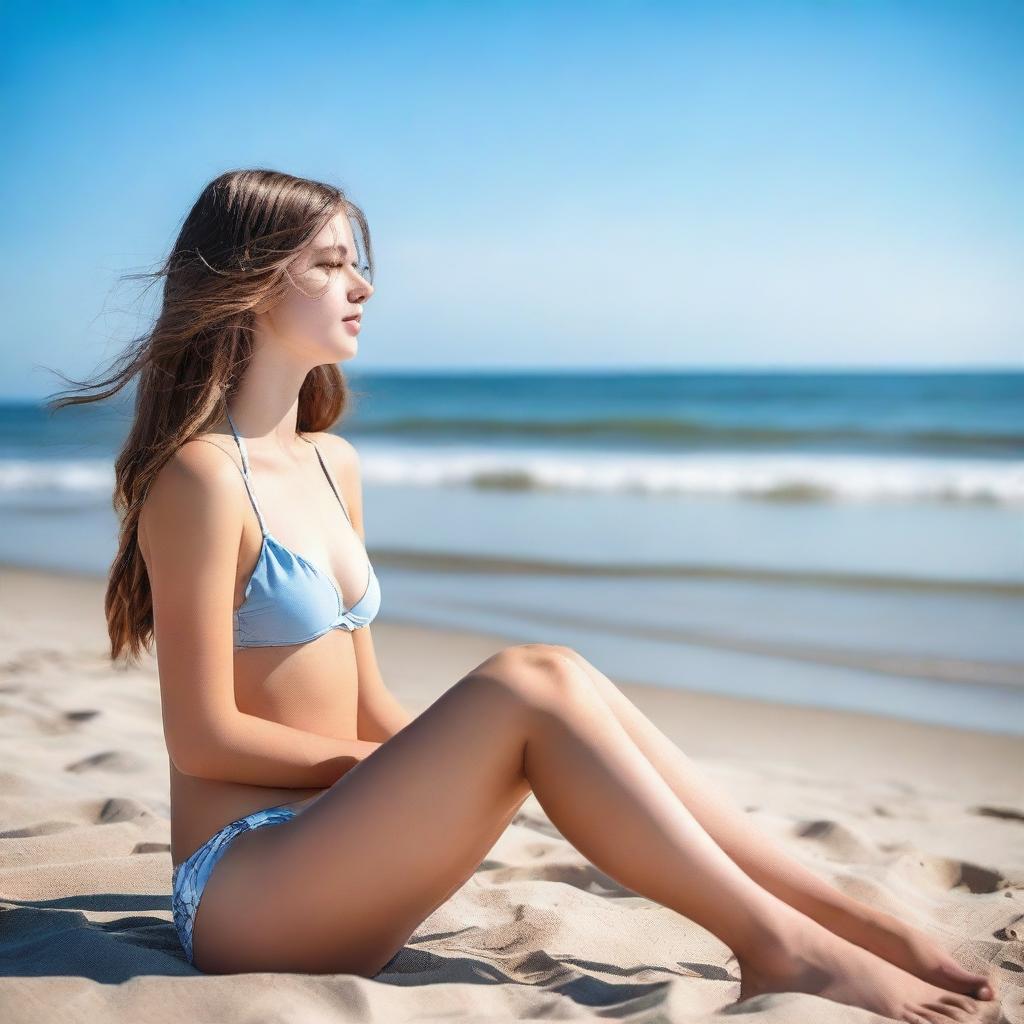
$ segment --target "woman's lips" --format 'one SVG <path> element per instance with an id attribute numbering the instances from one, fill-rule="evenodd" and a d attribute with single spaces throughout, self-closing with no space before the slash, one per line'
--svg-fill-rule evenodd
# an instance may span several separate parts
<path id="1" fill-rule="evenodd" d="M 355 318 L 351 319 L 345 320 L 343 322 L 346 329 L 353 336 L 359 333 L 361 323 L 359 318 Z"/>

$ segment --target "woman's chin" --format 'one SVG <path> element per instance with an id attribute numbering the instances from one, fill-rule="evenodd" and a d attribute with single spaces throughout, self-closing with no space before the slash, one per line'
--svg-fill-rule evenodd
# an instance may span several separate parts
<path id="1" fill-rule="evenodd" d="M 328 347 L 329 351 L 328 360 L 334 362 L 338 362 L 347 360 L 352 358 L 357 354 L 358 348 L 357 338 L 346 337 L 345 339 L 337 341 Z"/>

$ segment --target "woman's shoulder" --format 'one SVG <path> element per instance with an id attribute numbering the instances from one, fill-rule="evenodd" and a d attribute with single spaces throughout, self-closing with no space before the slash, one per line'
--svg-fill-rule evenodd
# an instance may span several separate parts
<path id="1" fill-rule="evenodd" d="M 354 468 L 358 468 L 359 456 L 357 449 L 348 439 L 329 431 L 308 432 L 303 435 L 316 443 L 330 460 L 332 469 L 339 471 L 349 471 Z"/>
<path id="2" fill-rule="evenodd" d="M 232 481 L 242 469 L 241 458 L 231 436 L 211 432 L 196 435 L 178 446 L 161 469 L 161 473 L 166 473 L 173 478 L 181 478 L 194 485 L 221 486 L 223 481 Z"/>
<path id="3" fill-rule="evenodd" d="M 170 518 L 209 503 L 214 503 L 220 507 L 238 502 L 239 492 L 237 477 L 241 471 L 241 463 L 225 442 L 225 436 L 211 433 L 195 436 L 179 446 L 155 474 L 148 489 L 142 512 L 142 517 L 147 518 L 157 511 Z"/>
<path id="4" fill-rule="evenodd" d="M 329 469 L 342 493 L 348 513 L 358 525 L 362 523 L 362 493 L 361 470 L 358 452 L 352 443 L 339 435 L 328 432 L 311 432 L 305 436 L 316 442 L 328 464 Z"/>
<path id="5" fill-rule="evenodd" d="M 356 448 L 350 441 L 341 435 L 330 431 L 322 431 L 318 432 L 305 432 L 305 436 L 315 441 L 326 448 L 330 448 L 341 453 L 356 453 Z"/>

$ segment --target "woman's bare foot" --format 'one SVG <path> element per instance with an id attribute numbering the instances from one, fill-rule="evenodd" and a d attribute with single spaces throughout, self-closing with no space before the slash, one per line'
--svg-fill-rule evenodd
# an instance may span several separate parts
<path id="1" fill-rule="evenodd" d="M 983 1000 L 994 1000 L 998 993 L 997 983 L 989 976 L 970 971 L 963 967 L 932 938 L 922 931 L 884 912 L 871 909 L 871 917 L 838 934 L 919 978 L 951 991 L 965 994 Z"/>
<path id="2" fill-rule="evenodd" d="M 774 942 L 738 957 L 741 971 L 740 1002 L 765 992 L 804 992 L 868 1010 L 909 1024 L 948 1024 L 952 1021 L 980 1024 L 995 1020 L 998 1014 L 997 1001 L 980 1002 L 966 995 L 938 987 L 913 975 L 867 950 L 835 934 L 805 915 L 789 908 L 782 914 Z"/>

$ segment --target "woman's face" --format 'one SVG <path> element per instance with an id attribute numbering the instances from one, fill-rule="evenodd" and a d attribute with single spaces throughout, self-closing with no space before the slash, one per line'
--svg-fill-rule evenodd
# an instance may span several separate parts
<path id="1" fill-rule="evenodd" d="M 285 345 L 305 361 L 318 365 L 348 359 L 356 354 L 360 320 L 344 320 L 361 314 L 365 303 L 375 290 L 360 272 L 359 259 L 349 219 L 340 212 L 327 223 L 291 265 L 290 271 L 294 284 L 287 297 L 261 316 L 275 342 Z"/>

